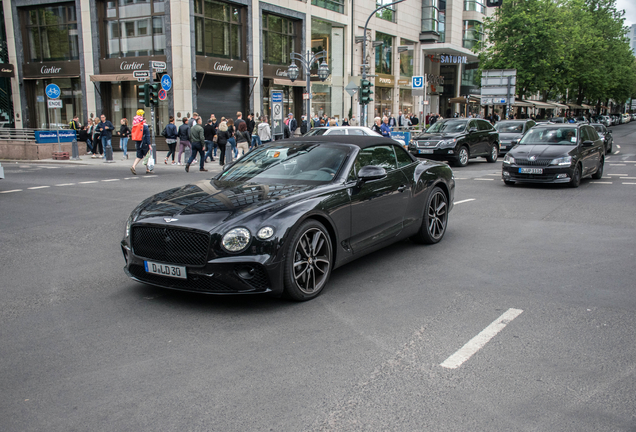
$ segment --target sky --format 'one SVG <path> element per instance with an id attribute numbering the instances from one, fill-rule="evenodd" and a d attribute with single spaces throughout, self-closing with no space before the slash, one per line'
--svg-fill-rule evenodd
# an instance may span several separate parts
<path id="1" fill-rule="evenodd" d="M 636 23 L 636 0 L 616 0 L 617 9 L 625 9 L 625 25 L 630 26 Z"/>

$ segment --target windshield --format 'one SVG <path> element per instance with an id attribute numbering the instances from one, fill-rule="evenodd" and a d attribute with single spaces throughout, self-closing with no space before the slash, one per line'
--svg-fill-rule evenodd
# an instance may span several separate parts
<path id="1" fill-rule="evenodd" d="M 449 120 L 447 121 L 441 121 L 437 122 L 427 130 L 427 133 L 437 133 L 441 132 L 450 133 L 454 133 L 463 132 L 465 129 L 467 121 L 465 120 Z"/>
<path id="2" fill-rule="evenodd" d="M 602 125 L 594 125 L 595 130 L 600 133 L 604 133 L 605 132 L 604 130 L 604 126 Z"/>
<path id="3" fill-rule="evenodd" d="M 502 122 L 495 124 L 495 128 L 498 132 L 503 133 L 522 133 L 523 129 L 524 123 L 500 123 Z"/>
<path id="4" fill-rule="evenodd" d="M 315 128 L 317 129 L 313 129 L 304 134 L 303 136 L 319 136 L 324 135 L 327 131 L 329 129 L 321 129 Z"/>
<path id="5" fill-rule="evenodd" d="M 303 184 L 321 184 L 330 182 L 334 178 L 346 159 L 350 148 L 333 144 L 299 143 L 281 145 L 270 145 L 255 149 L 247 154 L 218 177 L 221 181 L 240 182 L 251 182 L 262 183 L 288 181 Z"/>
<path id="6" fill-rule="evenodd" d="M 563 127 L 555 128 L 547 128 L 531 129 L 521 140 L 518 144 L 525 145 L 576 145 L 577 139 L 577 128 L 569 127 L 564 125 Z"/>

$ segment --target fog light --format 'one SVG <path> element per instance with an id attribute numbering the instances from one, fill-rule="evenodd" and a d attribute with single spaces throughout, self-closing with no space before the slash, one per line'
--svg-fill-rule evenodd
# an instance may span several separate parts
<path id="1" fill-rule="evenodd" d="M 504 178 L 505 177 L 509 177 L 510 175 L 510 173 L 505 171 L 503 173 Z"/>
<path id="2" fill-rule="evenodd" d="M 556 178 L 559 179 L 563 178 L 567 178 L 568 176 L 568 174 L 558 174 Z"/>
<path id="3" fill-rule="evenodd" d="M 454 154 L 454 151 L 453 150 L 449 150 L 448 153 L 449 154 Z"/>
<path id="4" fill-rule="evenodd" d="M 242 278 L 242 279 L 249 280 L 253 278 L 256 272 L 254 268 L 250 266 L 243 266 L 238 268 L 237 268 L 236 272 L 238 276 Z"/>

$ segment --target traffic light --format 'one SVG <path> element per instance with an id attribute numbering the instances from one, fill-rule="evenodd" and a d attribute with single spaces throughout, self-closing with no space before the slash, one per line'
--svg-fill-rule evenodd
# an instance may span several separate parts
<path id="1" fill-rule="evenodd" d="M 159 103 L 158 94 L 161 84 L 159 83 L 155 83 L 151 84 L 145 84 L 149 86 L 149 99 L 150 105 L 148 106 L 157 106 Z"/>
<path id="2" fill-rule="evenodd" d="M 488 8 L 489 7 L 500 7 L 502 4 L 502 0 L 487 0 L 486 4 Z"/>
<path id="3" fill-rule="evenodd" d="M 364 79 L 360 81 L 360 100 L 361 104 L 365 105 L 374 100 L 369 96 L 374 93 L 371 89 L 372 86 L 371 81 Z"/>
<path id="4" fill-rule="evenodd" d="M 138 98 L 139 96 L 138 102 L 143 105 L 147 107 L 148 106 L 150 106 L 150 100 L 149 83 L 145 83 L 147 84 L 139 85 L 138 90 Z"/>

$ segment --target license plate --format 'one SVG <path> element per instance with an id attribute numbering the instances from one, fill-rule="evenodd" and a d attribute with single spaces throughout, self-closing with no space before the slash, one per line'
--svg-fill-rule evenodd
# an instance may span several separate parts
<path id="1" fill-rule="evenodd" d="M 507 147 L 507 145 L 501 145 L 500 148 L 502 149 L 506 149 Z"/>
<path id="2" fill-rule="evenodd" d="M 519 173 L 524 174 L 541 174 L 543 173 L 543 169 L 541 168 L 519 168 Z"/>
<path id="3" fill-rule="evenodd" d="M 157 263 L 149 261 L 144 261 L 145 269 L 147 273 L 155 274 L 163 276 L 183 279 L 187 279 L 186 267 L 182 266 L 177 266 Z"/>
<path id="4" fill-rule="evenodd" d="M 432 149 L 420 149 L 419 152 L 419 154 L 433 154 L 434 152 L 434 150 Z"/>

